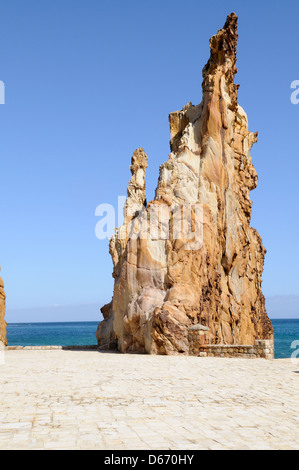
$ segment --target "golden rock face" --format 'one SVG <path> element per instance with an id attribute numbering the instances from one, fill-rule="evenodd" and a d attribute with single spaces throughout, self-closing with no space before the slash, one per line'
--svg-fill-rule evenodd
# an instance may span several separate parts
<path id="1" fill-rule="evenodd" d="M 100 345 L 116 344 L 121 352 L 145 352 L 153 354 L 191 354 L 188 330 L 193 326 L 199 324 L 209 328 L 207 339 L 210 344 L 242 344 L 253 345 L 256 339 L 273 339 L 273 328 L 265 309 L 265 301 L 261 287 L 265 251 L 260 236 L 250 225 L 252 205 L 249 192 L 257 186 L 257 174 L 251 162 L 250 151 L 258 136 L 248 130 L 247 116 L 237 102 L 238 86 L 233 82 L 236 73 L 237 17 L 231 13 L 222 29 L 210 40 L 211 56 L 203 71 L 203 99 L 200 105 L 194 106 L 190 102 L 180 111 L 170 114 L 171 150 L 168 161 L 161 166 L 155 199 L 146 205 L 145 190 L 145 173 L 147 165 L 147 157 L 142 148 L 135 152 L 131 165 L 132 177 L 129 185 L 126 206 L 130 229 L 124 232 L 124 227 L 119 228 L 109 244 L 114 266 L 115 287 L 112 302 L 103 308 L 105 320 L 98 326 L 97 337 Z M 201 218 L 202 244 L 188 250 L 186 236 L 175 237 L 173 231 L 176 209 L 187 205 L 192 208 L 191 226 L 195 219 L 194 205 L 200 205 L 202 212 Z M 146 237 L 145 221 L 152 215 L 168 207 L 170 211 L 168 237 Z M 159 215 L 156 222 L 160 232 L 165 232 L 165 219 Z M 133 236 L 137 224 L 139 228 L 139 237 Z"/>
<path id="2" fill-rule="evenodd" d="M 0 277 L 0 342 L 4 343 L 4 345 L 7 345 L 6 332 L 5 309 L 6 310 L 5 302 L 6 298 L 4 290 L 4 286 L 3 281 Z"/>

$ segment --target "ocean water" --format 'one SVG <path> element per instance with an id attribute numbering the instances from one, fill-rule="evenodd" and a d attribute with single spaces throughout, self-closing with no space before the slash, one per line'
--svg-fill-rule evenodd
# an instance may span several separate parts
<path id="1" fill-rule="evenodd" d="M 11 346 L 30 346 L 53 345 L 69 346 L 78 345 L 97 345 L 95 334 L 97 328 L 98 322 L 71 322 L 62 323 L 34 323 L 8 324 L 7 331 L 8 344 Z M 277 319 L 272 321 L 275 333 L 275 358 L 289 358 L 294 351 L 291 347 L 294 341 L 299 341 L 299 319 Z"/>
<path id="2" fill-rule="evenodd" d="M 98 322 L 61 322 L 57 323 L 31 323 L 9 324 L 7 326 L 7 338 L 9 346 L 46 346 L 57 345 L 61 346 L 92 345 L 97 345 L 95 334 L 97 328 Z"/>
<path id="3" fill-rule="evenodd" d="M 295 341 L 299 341 L 299 319 L 271 319 L 274 328 L 275 338 L 275 358 L 289 358 L 294 352 L 296 348 L 292 349 L 292 343 Z M 298 349 L 298 346 L 295 347 Z"/>

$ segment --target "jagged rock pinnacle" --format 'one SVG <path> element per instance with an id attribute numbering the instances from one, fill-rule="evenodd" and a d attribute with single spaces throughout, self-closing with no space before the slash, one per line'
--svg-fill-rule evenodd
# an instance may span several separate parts
<path id="1" fill-rule="evenodd" d="M 237 60 L 238 26 L 238 19 L 237 14 L 233 13 L 228 16 L 225 24 L 223 28 L 219 30 L 217 34 L 210 39 L 210 47 L 211 53 L 210 58 L 203 70 L 203 92 L 210 91 L 213 87 L 215 76 L 220 74 L 225 76 L 229 93 L 232 101 L 232 106 L 236 111 L 237 103 L 237 95 L 239 86 L 234 84 L 234 77 L 238 71 L 236 65 Z"/>
<path id="2" fill-rule="evenodd" d="M 112 302 L 102 310 L 106 320 L 99 325 L 97 336 L 100 347 L 116 345 L 121 352 L 145 352 L 153 354 L 194 354 L 193 344 L 189 338 L 190 327 L 197 325 L 209 333 L 208 340 L 209 344 L 254 344 L 255 339 L 273 339 L 273 329 L 265 309 L 265 301 L 261 288 L 265 249 L 258 233 L 250 226 L 252 206 L 249 192 L 257 186 L 257 174 L 251 162 L 250 150 L 257 139 L 256 133 L 249 132 L 247 116 L 237 101 L 238 87 L 235 83 L 237 43 L 237 16 L 233 13 L 228 16 L 224 27 L 210 40 L 211 56 L 203 71 L 203 95 L 201 105 L 195 106 L 189 103 L 181 110 L 170 114 L 171 151 L 168 161 L 161 165 L 155 199 L 145 206 L 145 173 L 147 158 L 141 148 L 134 154 L 131 167 L 132 177 L 128 187 L 127 212 L 128 227 L 120 226 L 110 243 L 110 251 L 114 265 L 113 275 L 115 280 Z M 191 245 L 175 224 L 177 214 L 182 207 L 191 209 L 190 227 L 202 227 L 202 243 Z M 150 237 L 144 224 L 160 211 L 154 219 L 158 229 L 154 237 Z M 195 204 L 202 209 L 201 219 L 197 225 Z M 170 236 L 157 236 L 159 232 L 165 235 L 168 227 Z M 138 238 L 133 236 L 140 227 Z"/>

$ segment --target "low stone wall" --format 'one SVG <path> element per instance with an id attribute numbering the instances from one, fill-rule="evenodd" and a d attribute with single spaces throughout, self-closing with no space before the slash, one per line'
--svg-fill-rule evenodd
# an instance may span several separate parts
<path id="1" fill-rule="evenodd" d="M 75 351 L 90 350 L 98 350 L 98 346 L 96 345 L 86 345 L 81 346 L 25 346 L 27 347 L 19 346 L 9 346 L 4 349 L 8 351 L 11 350 L 25 350 L 23 351 L 30 350 L 71 350 Z"/>
<path id="2" fill-rule="evenodd" d="M 272 340 L 257 340 L 254 345 L 211 345 L 205 343 L 206 337 L 202 330 L 192 330 L 198 333 L 191 333 L 190 338 L 191 339 L 190 346 L 190 350 L 189 354 L 193 356 L 206 357 L 234 357 L 257 358 L 274 359 L 274 346 Z M 96 350 L 102 350 L 96 345 L 88 345 L 84 346 L 28 346 L 24 347 L 20 346 L 9 346 L 4 349 L 8 351 L 19 350 L 29 351 L 34 350 L 38 351 L 43 350 L 62 350 L 73 351 Z"/>
<path id="3" fill-rule="evenodd" d="M 239 357 L 255 359 L 255 358 L 274 359 L 274 350 L 273 341 L 269 340 L 257 340 L 254 345 L 199 345 L 192 350 L 192 355 L 203 357 Z"/>
<path id="4" fill-rule="evenodd" d="M 189 354 L 194 356 L 207 357 L 234 357 L 257 358 L 274 359 L 274 340 L 256 340 L 254 345 L 223 345 L 225 344 L 213 345 L 209 344 L 209 328 L 199 324 L 192 326 L 189 330 Z"/>
<path id="5" fill-rule="evenodd" d="M 260 357 L 267 359 L 274 359 L 275 353 L 274 344 L 274 340 L 256 340 L 254 345 L 256 352 L 257 356 Z"/>

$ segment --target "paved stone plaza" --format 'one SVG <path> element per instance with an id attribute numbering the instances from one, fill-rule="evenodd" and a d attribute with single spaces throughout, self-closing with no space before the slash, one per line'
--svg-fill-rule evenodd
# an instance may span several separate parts
<path id="1" fill-rule="evenodd" d="M 123 355 L 93 351 L 5 351 L 5 364 L 0 366 L 0 449 L 103 449 L 108 450 L 165 449 L 180 450 L 211 449 L 299 449 L 299 408 L 298 404 L 299 362 L 287 360 L 240 359 Z"/>

